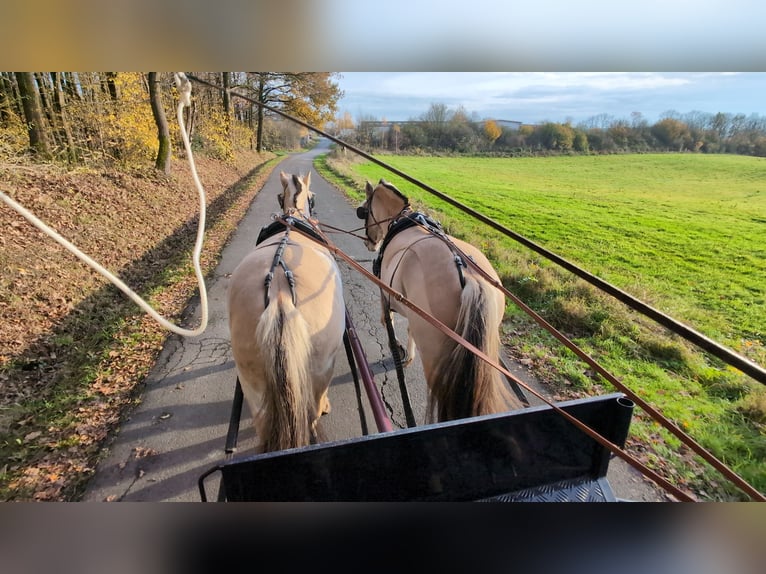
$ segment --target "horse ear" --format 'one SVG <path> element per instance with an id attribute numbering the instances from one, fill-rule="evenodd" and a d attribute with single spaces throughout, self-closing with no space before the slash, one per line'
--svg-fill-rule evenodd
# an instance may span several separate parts
<path id="1" fill-rule="evenodd" d="M 283 171 L 281 171 L 280 174 L 280 178 L 283 188 L 287 187 L 289 183 L 289 178 L 287 174 Z"/>
<path id="2" fill-rule="evenodd" d="M 307 188 L 311 187 L 310 186 L 310 184 L 311 172 L 309 171 L 304 178 L 304 183 Z"/>
<path id="3" fill-rule="evenodd" d="M 372 194 L 374 190 L 372 184 L 368 181 L 367 180 L 365 188 L 366 196 L 369 198 Z"/>

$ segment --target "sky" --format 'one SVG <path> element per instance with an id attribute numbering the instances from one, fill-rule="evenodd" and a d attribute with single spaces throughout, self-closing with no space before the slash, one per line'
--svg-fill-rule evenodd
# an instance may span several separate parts
<path id="1" fill-rule="evenodd" d="M 665 112 L 674 111 L 683 114 L 694 111 L 766 116 L 766 72 L 436 72 L 342 72 L 336 80 L 344 95 L 338 106 L 339 114 L 349 113 L 354 120 L 374 118 L 379 120 L 398 121 L 417 119 L 428 110 L 432 103 L 444 104 L 453 111 L 462 106 L 469 115 L 476 113 L 480 119 L 489 118 L 533 123 L 570 121 L 576 125 L 602 113 L 617 119 L 631 119 L 632 112 L 639 112 L 650 123 L 657 122 Z"/>

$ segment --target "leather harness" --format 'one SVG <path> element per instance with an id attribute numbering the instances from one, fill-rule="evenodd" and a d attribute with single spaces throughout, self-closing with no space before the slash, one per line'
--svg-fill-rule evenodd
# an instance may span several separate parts
<path id="1" fill-rule="evenodd" d="M 256 246 L 283 231 L 284 235 L 279 243 L 272 262 L 271 268 L 264 281 L 265 288 L 264 297 L 264 307 L 268 306 L 270 302 L 270 288 L 277 266 L 281 266 L 289 285 L 293 304 L 296 304 L 295 280 L 294 275 L 285 262 L 283 258 L 284 247 L 288 244 L 290 228 L 284 223 L 286 222 L 298 229 L 299 231 L 307 234 L 317 239 L 323 243 L 327 243 L 308 222 L 291 216 L 287 216 L 282 220 L 276 220 L 267 226 L 262 228 L 256 241 Z"/>
<path id="2" fill-rule="evenodd" d="M 420 212 L 405 211 L 402 215 L 393 221 L 390 225 L 387 233 L 379 249 L 378 255 L 373 262 L 373 272 L 376 277 L 380 278 L 381 268 L 385 250 L 388 245 L 395 236 L 399 233 L 414 226 L 418 226 L 424 228 L 431 234 L 443 240 L 447 245 L 452 253 L 458 272 L 460 280 L 461 288 L 465 287 L 465 281 L 464 270 L 466 264 L 451 241 L 447 237 L 442 228 L 439 222 Z"/>

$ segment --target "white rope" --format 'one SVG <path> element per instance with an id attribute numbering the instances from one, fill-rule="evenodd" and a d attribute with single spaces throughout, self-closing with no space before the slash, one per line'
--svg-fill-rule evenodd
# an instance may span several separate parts
<path id="1" fill-rule="evenodd" d="M 163 327 L 182 336 L 194 337 L 203 333 L 206 328 L 208 320 L 208 306 L 206 289 L 200 265 L 200 257 L 204 236 L 206 205 L 205 191 L 199 180 L 183 118 L 183 108 L 191 105 L 191 84 L 183 73 L 174 73 L 180 97 L 177 109 L 177 118 L 194 182 L 198 192 L 200 204 L 200 213 L 197 236 L 193 254 L 193 264 L 200 291 L 202 314 L 200 326 L 192 330 L 183 328 L 173 324 L 163 317 L 121 280 L 47 225 L 28 210 L 0 190 L 0 199 L 16 211 L 41 231 L 53 239 L 116 286 Z"/>

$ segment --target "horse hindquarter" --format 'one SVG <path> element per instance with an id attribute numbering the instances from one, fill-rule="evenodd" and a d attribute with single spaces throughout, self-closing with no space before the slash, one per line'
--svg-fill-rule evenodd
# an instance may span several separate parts
<path id="1" fill-rule="evenodd" d="M 422 233 L 401 233 L 404 239 L 388 260 L 384 259 L 382 277 L 417 306 L 431 315 L 495 361 L 499 357 L 500 347 L 499 329 L 504 311 L 505 300 L 502 294 L 469 267 L 463 271 L 465 286 L 461 286 L 460 277 L 452 252 L 445 243 L 436 238 L 423 239 Z M 432 325 L 407 308 L 392 301 L 392 308 L 407 317 L 410 331 L 420 354 L 430 392 L 429 411 L 438 421 L 450 420 L 504 411 L 514 404 L 514 400 L 503 384 L 499 372 L 469 350 L 449 338 Z M 492 276 L 496 275 L 489 262 L 475 247 L 453 238 L 460 249 Z"/>
<path id="2" fill-rule="evenodd" d="M 261 450 L 270 451 L 309 445 L 318 414 L 319 402 L 325 394 L 332 376 L 335 352 L 342 343 L 344 316 L 340 281 L 333 261 L 309 246 L 304 246 L 292 240 L 284 252 L 285 264 L 294 272 L 296 305 L 288 282 L 281 268 L 275 269 L 269 292 L 269 304 L 265 306 L 265 278 L 272 263 L 275 250 L 273 246 L 260 247 L 244 260 L 233 274 L 229 290 L 229 310 L 232 350 L 246 399 L 253 415 Z"/>

